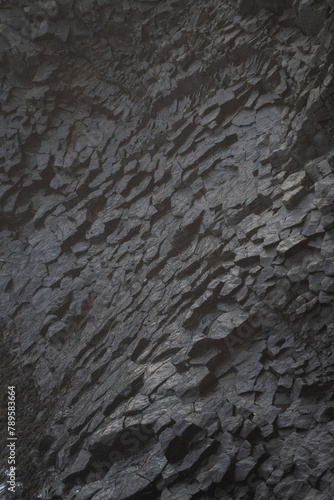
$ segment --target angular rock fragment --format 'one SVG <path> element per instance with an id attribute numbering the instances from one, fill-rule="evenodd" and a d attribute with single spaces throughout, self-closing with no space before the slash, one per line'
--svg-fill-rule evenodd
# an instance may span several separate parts
<path id="1" fill-rule="evenodd" d="M 302 235 L 296 235 L 281 241 L 277 247 L 277 254 L 286 257 L 292 254 L 305 245 L 307 241 L 306 237 Z"/>

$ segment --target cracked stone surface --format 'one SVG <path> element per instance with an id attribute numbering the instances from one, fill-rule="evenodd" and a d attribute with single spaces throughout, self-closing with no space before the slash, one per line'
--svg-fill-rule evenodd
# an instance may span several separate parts
<path id="1" fill-rule="evenodd" d="M 52 500 L 272 500 L 332 500 L 334 493 L 334 379 L 333 356 L 334 324 L 334 113 L 333 0 L 238 0 L 183 1 L 179 0 L 49 0 L 44 2 L 7 0 L 0 7 L 1 112 L 0 171 L 1 234 L 0 273 L 2 385 L 17 384 L 19 449 L 18 476 L 22 482 L 16 498 Z"/>

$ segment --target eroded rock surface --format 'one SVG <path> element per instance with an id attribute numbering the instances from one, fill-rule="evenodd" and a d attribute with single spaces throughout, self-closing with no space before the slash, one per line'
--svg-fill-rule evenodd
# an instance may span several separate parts
<path id="1" fill-rule="evenodd" d="M 0 9 L 1 105 L 1 291 L 3 338 L 21 374 L 35 386 L 39 398 L 35 423 L 38 438 L 27 450 L 33 482 L 22 491 L 22 498 L 81 500 L 143 500 L 237 499 L 331 500 L 334 492 L 333 458 L 334 410 L 333 378 L 334 206 L 334 114 L 333 1 L 160 1 L 56 0 L 29 2 L 8 0 Z"/>

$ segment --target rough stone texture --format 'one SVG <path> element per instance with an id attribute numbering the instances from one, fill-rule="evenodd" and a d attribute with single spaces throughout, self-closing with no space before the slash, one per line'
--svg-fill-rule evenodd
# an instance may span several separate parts
<path id="1" fill-rule="evenodd" d="M 55 0 L 32 2 L 8 0 L 0 8 L 1 108 L 1 258 L 2 350 L 17 374 L 2 372 L 6 385 L 16 379 L 19 400 L 26 389 L 34 392 L 18 418 L 21 457 L 17 472 L 24 483 L 19 494 L 22 499 L 67 500 L 217 499 L 222 500 L 331 500 L 334 493 L 333 457 L 334 433 L 333 353 L 334 229 L 334 114 L 333 1 L 253 1 Z"/>

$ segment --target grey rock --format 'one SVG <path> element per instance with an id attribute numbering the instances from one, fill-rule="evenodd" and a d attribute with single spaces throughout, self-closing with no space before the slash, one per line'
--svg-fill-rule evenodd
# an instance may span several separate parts
<path id="1" fill-rule="evenodd" d="M 256 464 L 256 460 L 252 457 L 248 457 L 239 461 L 236 466 L 235 476 L 235 480 L 239 482 L 239 481 L 243 481 L 248 477 L 250 473 L 254 468 Z"/>
<path id="2" fill-rule="evenodd" d="M 181 2 L 82 0 L 50 0 L 18 6 L 16 0 L 7 0 L 0 12 L 1 105 L 0 148 L 1 256 L 1 379 L 18 388 L 18 420 L 20 424 L 22 497 L 94 500 L 217 498 L 222 499 L 331 499 L 333 431 L 332 411 L 334 166 L 333 145 L 333 0 L 253 1 L 227 2 Z"/>
<path id="3" fill-rule="evenodd" d="M 307 184 L 307 178 L 306 173 L 307 172 L 304 171 L 289 175 L 287 178 L 283 183 L 281 187 L 282 191 L 284 192 L 288 191 L 292 191 L 302 186 Z"/>
<path id="4" fill-rule="evenodd" d="M 297 205 L 300 200 L 307 194 L 307 192 L 303 186 L 300 186 L 296 188 L 285 193 L 283 197 L 283 204 L 289 209 L 290 209 Z"/>
<path id="5" fill-rule="evenodd" d="M 295 252 L 300 248 L 304 246 L 307 240 L 306 236 L 298 235 L 297 236 L 293 236 L 282 241 L 281 241 L 277 247 L 277 252 L 279 255 L 286 256 L 290 255 Z"/>

